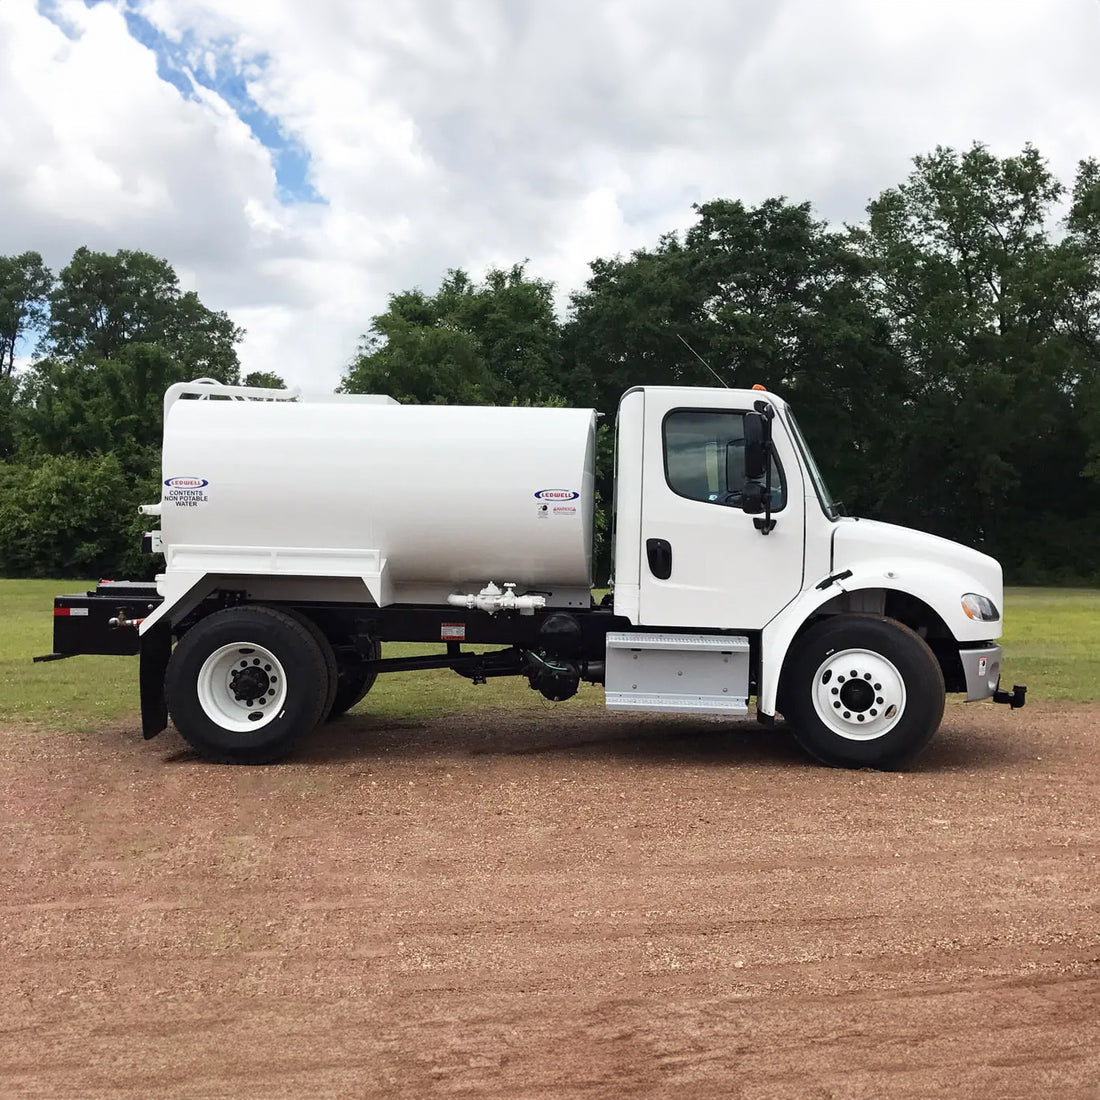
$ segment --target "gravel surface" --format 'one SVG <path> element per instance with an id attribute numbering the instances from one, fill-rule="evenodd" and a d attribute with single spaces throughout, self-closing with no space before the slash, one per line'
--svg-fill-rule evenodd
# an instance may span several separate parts
<path id="1" fill-rule="evenodd" d="M 697 719 L 630 718 L 566 707 L 517 718 L 498 712 L 402 724 L 353 716 L 321 732 L 291 764 L 249 770 L 202 764 L 172 731 L 146 745 L 131 722 L 85 736 L 11 725 L 1 730 L 0 1098 L 22 1097 L 609 1097 L 761 1098 L 1100 1097 L 1099 708 L 1036 704 L 1017 714 L 993 706 L 949 707 L 943 731 L 911 772 L 828 771 L 805 760 L 783 730 Z"/>

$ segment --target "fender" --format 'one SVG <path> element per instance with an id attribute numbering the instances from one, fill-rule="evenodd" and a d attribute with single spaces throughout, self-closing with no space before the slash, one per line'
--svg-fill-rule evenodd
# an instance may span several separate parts
<path id="1" fill-rule="evenodd" d="M 830 584 L 823 590 L 816 586 L 827 578 L 814 582 L 767 624 L 761 634 L 761 673 L 758 688 L 758 713 L 775 716 L 780 678 L 791 644 L 805 624 L 823 607 L 843 593 L 898 591 L 919 599 L 937 613 L 959 643 L 989 641 L 1001 635 L 1003 621 L 983 622 L 970 620 L 962 610 L 960 599 L 963 594 L 973 592 L 989 597 L 1002 610 L 1002 591 L 990 591 L 990 586 L 975 575 L 956 567 L 914 558 L 878 558 L 851 566 L 851 575 Z"/>
<path id="2" fill-rule="evenodd" d="M 174 622 L 194 609 L 215 588 L 219 578 L 207 572 L 177 571 L 157 576 L 157 587 L 163 601 L 146 616 L 139 629 L 141 635 L 146 635 L 163 619 L 170 615 L 169 622 Z"/>
<path id="3" fill-rule="evenodd" d="M 264 572 L 257 570 L 233 571 L 173 568 L 157 577 L 157 589 L 163 601 L 142 621 L 139 634 L 144 635 L 166 620 L 174 626 L 213 593 L 222 590 L 241 590 L 254 593 L 257 600 L 316 599 L 336 598 L 344 602 L 365 602 L 364 595 L 378 606 L 386 606 L 393 602 L 393 592 L 386 560 L 382 558 L 381 567 L 374 573 L 354 572 L 337 569 L 327 572 L 305 570 Z M 274 552 L 265 552 L 267 559 L 277 566 L 278 558 Z M 331 587 L 338 584 L 348 585 L 337 596 Z"/>

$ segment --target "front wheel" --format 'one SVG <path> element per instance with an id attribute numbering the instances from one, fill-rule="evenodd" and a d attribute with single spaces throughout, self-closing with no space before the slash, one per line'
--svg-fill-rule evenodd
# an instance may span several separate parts
<path id="1" fill-rule="evenodd" d="M 909 628 L 894 620 L 854 614 L 826 618 L 806 631 L 793 646 L 784 669 L 779 705 L 789 722 L 796 739 L 811 755 L 832 766 L 894 768 L 908 762 L 928 744 L 941 722 L 946 697 L 941 667 L 925 642 Z"/>

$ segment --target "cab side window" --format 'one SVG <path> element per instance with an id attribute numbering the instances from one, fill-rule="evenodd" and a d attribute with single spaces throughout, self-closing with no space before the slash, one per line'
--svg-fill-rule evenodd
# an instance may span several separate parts
<path id="1" fill-rule="evenodd" d="M 682 409 L 672 411 L 665 417 L 663 429 L 666 480 L 670 488 L 678 495 L 701 502 L 740 507 L 744 478 L 744 418 L 742 412 Z M 771 465 L 772 512 L 780 511 L 785 503 L 785 489 L 782 473 L 776 458 Z"/>

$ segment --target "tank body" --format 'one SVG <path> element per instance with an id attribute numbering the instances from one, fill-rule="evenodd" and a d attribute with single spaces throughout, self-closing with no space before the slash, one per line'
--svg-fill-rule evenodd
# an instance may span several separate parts
<path id="1" fill-rule="evenodd" d="M 379 551 L 395 585 L 429 586 L 438 595 L 463 585 L 515 582 L 520 591 L 558 586 L 590 586 L 592 561 L 595 419 L 593 410 L 500 407 L 406 406 L 390 402 L 330 399 L 322 401 L 177 400 L 167 412 L 164 437 L 161 530 L 169 572 L 175 557 L 206 560 L 213 569 L 222 553 L 241 559 L 283 549 L 321 552 L 330 562 L 365 551 Z"/>

